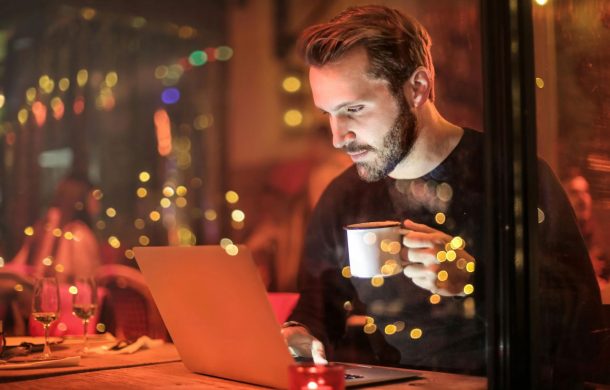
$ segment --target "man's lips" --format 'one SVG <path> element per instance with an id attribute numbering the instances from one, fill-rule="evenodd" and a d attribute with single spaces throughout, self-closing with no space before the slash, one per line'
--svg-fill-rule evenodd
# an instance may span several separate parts
<path id="1" fill-rule="evenodd" d="M 348 151 L 347 153 L 351 158 L 353 161 L 357 161 L 362 159 L 368 154 L 368 150 L 364 149 L 363 150 L 353 151 Z"/>

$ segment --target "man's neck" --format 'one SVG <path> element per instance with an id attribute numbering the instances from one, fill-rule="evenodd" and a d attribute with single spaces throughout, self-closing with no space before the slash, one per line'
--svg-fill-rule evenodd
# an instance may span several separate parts
<path id="1" fill-rule="evenodd" d="M 410 152 L 396 167 L 389 175 L 391 177 L 395 179 L 412 179 L 420 177 L 428 173 L 433 170 L 442 163 L 458 144 L 463 134 L 462 128 L 449 122 L 440 115 L 433 103 L 427 102 L 426 104 L 415 111 L 418 121 L 418 136 Z"/>

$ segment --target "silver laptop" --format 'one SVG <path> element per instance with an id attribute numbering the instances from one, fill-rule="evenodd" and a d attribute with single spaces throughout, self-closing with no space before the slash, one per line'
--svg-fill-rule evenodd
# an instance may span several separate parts
<path id="1" fill-rule="evenodd" d="M 282 336 L 266 291 L 250 253 L 245 246 L 237 246 L 238 252 L 230 254 L 219 246 L 193 246 L 189 247 L 134 247 L 136 258 L 160 312 L 185 366 L 193 372 L 276 388 L 288 388 L 288 366 L 294 363 Z M 418 373 L 388 368 L 346 364 L 346 386 L 352 386 L 413 378 L 417 377 Z"/>

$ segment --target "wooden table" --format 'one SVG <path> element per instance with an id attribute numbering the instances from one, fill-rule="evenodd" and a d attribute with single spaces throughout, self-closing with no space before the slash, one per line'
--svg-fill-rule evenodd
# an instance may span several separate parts
<path id="1" fill-rule="evenodd" d="M 44 389 L 60 389 L 81 388 L 85 389 L 112 388 L 147 389 L 152 387 L 159 388 L 171 388 L 176 387 L 204 389 L 260 389 L 261 387 L 193 373 L 187 370 L 180 360 L 179 356 L 173 344 L 167 344 L 150 350 L 142 350 L 130 355 L 106 355 L 82 358 L 79 367 L 44 369 L 0 371 L 0 388 L 21 389 L 39 388 Z M 374 386 L 370 388 L 391 389 L 454 389 L 458 390 L 487 389 L 486 378 L 431 372 L 422 372 L 422 378 L 406 382 Z"/>

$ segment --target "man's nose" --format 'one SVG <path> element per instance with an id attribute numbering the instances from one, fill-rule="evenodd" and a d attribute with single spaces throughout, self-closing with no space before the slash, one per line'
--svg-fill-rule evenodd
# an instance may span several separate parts
<path id="1" fill-rule="evenodd" d="M 347 119 L 339 116 L 331 116 L 330 121 L 330 125 L 332 133 L 332 140 L 334 148 L 340 149 L 351 141 L 356 136 L 353 132 L 349 130 L 348 126 Z"/>

